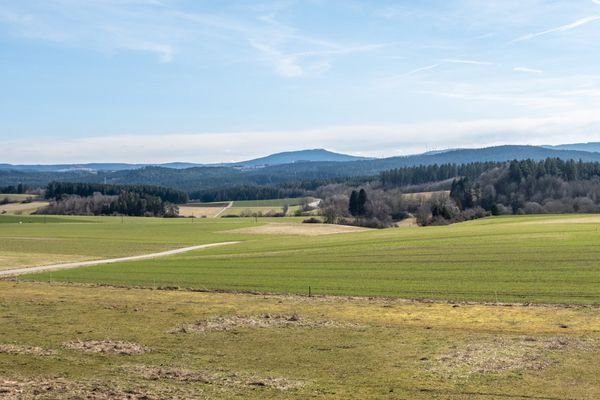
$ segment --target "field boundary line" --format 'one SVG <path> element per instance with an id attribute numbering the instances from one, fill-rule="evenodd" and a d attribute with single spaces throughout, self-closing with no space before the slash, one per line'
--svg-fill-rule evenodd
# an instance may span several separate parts
<path id="1" fill-rule="evenodd" d="M 77 262 L 65 263 L 27 267 L 4 270 L 0 270 L 0 277 L 5 276 L 12 276 L 38 272 L 77 268 L 82 267 L 99 265 L 130 261 L 144 260 L 179 254 L 202 249 L 237 244 L 241 242 L 237 241 L 231 241 L 229 242 L 222 242 L 205 244 L 192 246 L 159 252 L 125 257 Z"/>
<path id="2" fill-rule="evenodd" d="M 224 211 L 232 207 L 233 205 L 233 201 L 230 201 L 229 204 L 216 214 L 215 214 L 214 218 L 218 218 Z"/>

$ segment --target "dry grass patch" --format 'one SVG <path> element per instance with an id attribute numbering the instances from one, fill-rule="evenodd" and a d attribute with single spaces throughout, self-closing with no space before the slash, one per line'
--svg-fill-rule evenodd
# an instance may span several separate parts
<path id="1" fill-rule="evenodd" d="M 149 349 L 141 345 L 134 343 L 123 341 L 101 340 L 103 341 L 83 341 L 77 340 L 63 343 L 63 347 L 73 350 L 77 350 L 90 353 L 104 353 L 126 355 L 138 355 L 147 352 Z"/>
<path id="2" fill-rule="evenodd" d="M 32 399 L 41 400 L 69 399 L 102 400 L 146 400 L 171 399 L 184 399 L 185 397 L 178 395 L 172 391 L 164 390 L 160 392 L 152 393 L 135 389 L 122 389 L 103 383 L 93 383 L 73 382 L 60 379 L 46 379 L 31 381 L 23 381 L 11 380 L 0 378 L 0 398 L 8 400 L 28 400 Z"/>
<path id="3" fill-rule="evenodd" d="M 398 227 L 405 228 L 414 227 L 418 227 L 417 220 L 415 217 L 410 217 L 412 218 L 407 218 L 401 221 L 396 224 Z"/>
<path id="4" fill-rule="evenodd" d="M 548 218 L 538 221 L 534 221 L 520 222 L 521 224 L 528 225 L 535 225 L 558 224 L 581 224 L 596 223 L 600 223 L 600 215 L 588 215 L 586 216 L 568 217 Z"/>
<path id="5" fill-rule="evenodd" d="M 540 339 L 524 336 L 514 338 L 496 337 L 489 340 L 470 342 L 459 346 L 455 346 L 429 363 L 428 368 L 431 372 L 446 378 L 465 379 L 476 374 L 493 374 L 516 370 L 541 370 L 552 364 L 551 353 L 568 349 L 594 349 L 595 341 L 574 338 L 558 337 Z"/>
<path id="6" fill-rule="evenodd" d="M 202 206 L 180 205 L 179 208 L 179 215 L 185 217 L 207 217 L 211 218 L 215 217 L 221 213 L 226 207 L 224 206 L 214 207 Z"/>
<path id="7" fill-rule="evenodd" d="M 364 326 L 347 322 L 342 322 L 331 320 L 317 320 L 300 318 L 297 314 L 288 315 L 268 314 L 263 314 L 258 316 L 240 316 L 218 317 L 204 320 L 200 320 L 191 324 L 183 324 L 168 332 L 171 333 L 198 333 L 228 331 L 238 328 L 283 328 L 292 327 L 315 328 L 364 328 Z"/>
<path id="8" fill-rule="evenodd" d="M 11 203 L 3 205 L 0 205 L 0 213 L 17 214 L 30 214 L 38 210 L 43 207 L 48 206 L 49 202 L 39 201 L 35 201 L 30 203 Z"/>
<path id="9" fill-rule="evenodd" d="M 143 365 L 135 365 L 125 368 L 125 369 L 150 380 L 173 380 L 183 382 L 190 382 L 229 387 L 263 387 L 276 390 L 285 391 L 297 389 L 303 386 L 302 381 L 292 380 L 282 377 L 265 377 L 247 376 L 237 373 L 223 373 L 219 372 L 215 373 L 192 371 L 183 369 L 176 369 Z"/>
<path id="10" fill-rule="evenodd" d="M 87 256 L 82 256 L 70 254 L 29 253 L 25 253 L 4 251 L 0 251 L 0 270 L 47 265 L 60 264 L 58 263 L 73 262 L 88 261 L 94 258 Z"/>
<path id="11" fill-rule="evenodd" d="M 234 230 L 224 231 L 227 233 L 254 234 L 281 235 L 290 235 L 315 236 L 366 231 L 371 230 L 366 228 L 352 226 L 328 224 L 308 224 L 286 223 L 272 223 L 255 227 L 243 228 Z"/>
<path id="12" fill-rule="evenodd" d="M 47 356 L 55 354 L 55 351 L 34 346 L 21 345 L 13 344 L 0 344 L 0 353 L 6 354 L 19 355 L 28 355 Z"/>

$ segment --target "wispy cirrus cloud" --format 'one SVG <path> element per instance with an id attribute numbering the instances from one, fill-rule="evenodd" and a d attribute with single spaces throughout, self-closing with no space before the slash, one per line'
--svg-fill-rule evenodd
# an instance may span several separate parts
<path id="1" fill-rule="evenodd" d="M 433 64 L 416 68 L 407 72 L 403 75 L 413 75 L 418 73 L 421 72 L 432 70 L 439 67 L 441 65 L 438 63 L 434 64 Z"/>
<path id="2" fill-rule="evenodd" d="M 402 75 L 407 76 L 412 75 L 431 70 L 436 69 L 444 64 L 457 64 L 477 66 L 490 66 L 495 64 L 491 62 L 467 59 L 449 58 L 445 58 L 434 64 L 424 66 L 416 68 L 407 72 Z"/>
<path id="3" fill-rule="evenodd" d="M 590 16 L 579 19 L 571 23 L 567 24 L 554 28 L 539 32 L 527 34 L 517 38 L 509 42 L 510 44 L 530 40 L 542 36 L 558 32 L 564 32 L 569 31 L 574 29 L 591 23 L 600 20 L 600 15 L 593 15 L 595 16 Z"/>
<path id="4" fill-rule="evenodd" d="M 441 62 L 455 64 L 477 65 L 483 66 L 488 65 L 492 65 L 495 63 L 484 61 L 473 60 L 467 59 L 460 59 L 448 58 L 446 59 L 442 59 Z"/>
<path id="5" fill-rule="evenodd" d="M 513 68 L 513 71 L 518 72 L 530 73 L 539 74 L 543 73 L 544 71 L 540 69 L 533 69 L 535 68 L 522 67 L 518 66 Z"/>
<path id="6" fill-rule="evenodd" d="M 161 63 L 172 63 L 177 56 L 194 57 L 206 48 L 236 48 L 241 55 L 221 52 L 224 57 L 268 66 L 279 76 L 290 78 L 325 72 L 333 65 L 336 58 L 381 50 L 388 44 L 363 42 L 346 43 L 323 38 L 277 20 L 277 14 L 293 6 L 294 2 L 280 2 L 269 8 L 266 4 L 242 7 L 228 11 L 226 7 L 217 11 L 187 10 L 174 1 L 140 0 L 104 0 L 79 2 L 68 0 L 48 0 L 43 7 L 36 7 L 26 1 L 9 5 L 0 5 L 0 22 L 12 28 L 12 33 L 26 38 L 109 52 L 136 51 L 155 55 Z M 248 51 L 253 52 L 254 57 L 248 57 Z"/>

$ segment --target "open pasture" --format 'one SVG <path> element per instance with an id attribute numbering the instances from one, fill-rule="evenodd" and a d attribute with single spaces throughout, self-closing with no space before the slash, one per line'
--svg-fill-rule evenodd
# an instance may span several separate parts
<path id="1" fill-rule="evenodd" d="M 600 353 L 600 315 L 597 308 L 584 307 L 459 305 L 409 302 L 400 300 L 285 296 L 272 296 L 68 286 L 44 283 L 0 282 L 0 397 L 51 399 L 87 398 L 92 399 L 229 399 L 234 398 L 257 399 L 363 399 L 368 398 L 474 400 L 559 399 L 580 400 L 600 398 L 598 357 Z"/>
<path id="2" fill-rule="evenodd" d="M 151 218 L 0 216 L 0 254 L 39 257 L 33 263 L 59 254 L 76 261 L 78 257 L 103 258 L 233 240 L 242 243 L 163 258 L 26 275 L 0 280 L 0 397 L 31 399 L 142 399 L 235 398 L 262 399 L 354 399 L 377 398 L 469 400 L 542 399 L 586 400 L 599 398 L 600 314 L 597 217 L 577 215 L 490 218 L 446 227 L 376 230 L 312 236 L 299 234 L 306 227 L 294 218 L 155 219 Z M 445 300 L 509 302 L 569 303 L 569 306 L 465 303 Z M 276 294 L 219 293 L 212 290 L 271 292 Z M 278 223 L 287 229 L 274 235 L 267 231 Z M 440 302 L 403 300 L 409 298 L 437 298 Z M 313 297 L 290 294 L 305 293 L 311 284 Z"/>
<path id="3" fill-rule="evenodd" d="M 425 299 L 444 299 L 462 301 L 599 304 L 600 260 L 600 226 L 593 215 L 589 223 L 569 223 L 570 218 L 582 219 L 584 215 L 558 216 L 498 217 L 441 227 L 378 230 L 318 236 L 305 236 L 281 233 L 277 235 L 237 229 L 263 226 L 273 222 L 298 222 L 300 219 L 219 219 L 185 220 L 125 219 L 123 226 L 118 218 L 92 219 L 90 223 L 19 226 L 20 232 L 8 224 L 0 225 L 0 237 L 11 238 L 0 243 L 0 251 L 26 251 L 35 253 L 53 247 L 43 240 L 26 240 L 28 236 L 39 238 L 57 237 L 66 243 L 55 248 L 70 249 L 70 254 L 111 257 L 116 253 L 149 252 L 187 245 L 237 240 L 242 243 L 222 248 L 209 249 L 166 258 L 36 274 L 18 278 L 28 280 L 108 284 L 122 286 L 159 287 L 280 293 L 307 293 L 310 286 L 313 293 L 334 295 L 380 296 Z"/>
<path id="4" fill-rule="evenodd" d="M 248 220 L 216 222 L 204 221 L 202 226 L 192 219 L 175 219 L 169 220 L 148 218 L 35 216 L 0 215 L 0 269 L 53 264 L 63 262 L 80 261 L 130 256 L 158 252 L 183 247 L 216 242 L 220 239 L 214 236 L 216 231 L 246 227 L 250 225 Z"/>

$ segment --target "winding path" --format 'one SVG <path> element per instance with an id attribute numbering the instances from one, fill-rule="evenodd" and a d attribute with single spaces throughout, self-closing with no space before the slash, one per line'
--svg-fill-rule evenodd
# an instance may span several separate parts
<path id="1" fill-rule="evenodd" d="M 13 276 L 37 272 L 76 268 L 81 267 L 115 263 L 128 261 L 132 261 L 156 258 L 183 253 L 190 251 L 235 244 L 241 243 L 237 241 L 232 241 L 230 242 L 225 242 L 206 244 L 181 248 L 155 253 L 145 254 L 118 258 L 86 261 L 37 266 L 20 268 L 5 270 L 0 270 L 0 277 L 5 276 Z"/>
<path id="2" fill-rule="evenodd" d="M 232 207 L 234 202 L 232 201 L 230 202 L 229 202 L 227 206 L 222 209 L 216 214 L 215 214 L 214 218 L 216 218 L 220 216 L 223 212 Z"/>

